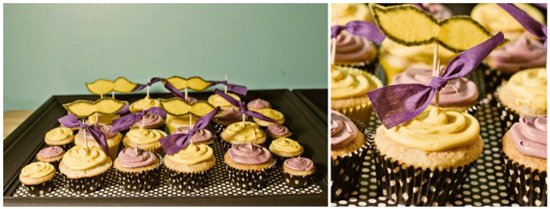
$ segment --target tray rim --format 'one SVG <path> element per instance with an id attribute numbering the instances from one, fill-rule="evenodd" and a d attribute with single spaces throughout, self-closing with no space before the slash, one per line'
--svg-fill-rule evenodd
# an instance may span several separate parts
<path id="1" fill-rule="evenodd" d="M 305 95 L 306 92 L 312 90 L 323 90 L 327 92 L 328 95 L 328 89 L 320 88 L 316 88 L 314 89 L 293 89 L 292 92 L 296 94 L 297 97 L 301 99 L 303 103 L 304 103 L 312 110 L 313 110 L 316 115 L 326 124 L 328 120 L 327 115 L 328 114 L 323 113 L 321 109 L 314 103 L 309 99 Z M 327 103 L 328 105 L 328 100 Z"/>

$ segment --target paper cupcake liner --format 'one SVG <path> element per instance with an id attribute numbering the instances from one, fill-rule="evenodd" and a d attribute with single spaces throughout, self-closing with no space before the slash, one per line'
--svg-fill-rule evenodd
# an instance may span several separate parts
<path id="1" fill-rule="evenodd" d="M 502 133 L 505 133 L 514 123 L 518 122 L 520 117 L 519 113 L 516 112 L 510 108 L 506 106 L 500 101 L 498 97 L 495 97 L 494 100 L 495 101 L 500 114 L 499 115 L 499 116 L 501 120 Z"/>
<path id="2" fill-rule="evenodd" d="M 115 171 L 118 178 L 119 182 L 126 191 L 139 192 L 143 191 L 147 191 L 153 189 L 159 185 L 160 176 L 161 172 L 161 167 L 162 163 L 159 163 L 156 167 L 150 170 L 145 170 L 138 172 L 127 172 L 119 170 L 115 168 Z"/>
<path id="3" fill-rule="evenodd" d="M 298 175 L 294 175 L 284 172 L 283 171 L 283 175 L 285 183 L 289 186 L 295 188 L 302 188 L 309 187 L 313 182 L 313 173 L 312 175 L 302 176 Z"/>
<path id="4" fill-rule="evenodd" d="M 365 125 L 355 120 L 353 122 L 356 124 L 360 131 L 362 131 L 365 135 L 365 142 L 362 146 L 358 148 L 353 152 L 347 155 L 342 157 L 338 157 L 335 159 L 331 159 L 331 197 L 332 201 L 349 198 L 350 194 L 358 188 L 358 187 L 364 160 L 368 151 L 371 147 L 372 143 L 372 133 L 368 130 L 367 130 Z"/>
<path id="5" fill-rule="evenodd" d="M 40 184 L 32 185 L 25 185 L 23 184 L 29 194 L 36 196 L 42 196 L 50 192 L 54 189 L 54 178 L 51 179 L 51 180 L 44 182 Z"/>
<path id="6" fill-rule="evenodd" d="M 271 172 L 275 167 L 275 161 L 273 164 L 266 168 L 262 170 L 243 170 L 229 166 L 225 163 L 225 167 L 227 171 L 229 179 L 234 186 L 245 190 L 260 189 L 264 188 L 268 182 L 269 176 L 271 176 Z"/>
<path id="7" fill-rule="evenodd" d="M 506 176 L 508 189 L 511 196 L 519 205 L 524 206 L 547 206 L 547 185 L 546 181 L 547 175 L 546 171 L 539 171 L 525 166 L 513 161 L 513 159 L 508 158 L 504 153 L 503 156 L 506 170 L 505 175 Z"/>
<path id="8" fill-rule="evenodd" d="M 106 172 L 99 175 L 91 177 L 75 179 L 71 179 L 71 178 L 65 176 L 64 180 L 66 186 L 70 191 L 80 193 L 90 193 L 95 191 L 102 187 L 103 183 L 103 180 Z"/>
<path id="9" fill-rule="evenodd" d="M 375 163 L 375 168 L 378 180 L 377 182 L 379 190 L 378 193 L 387 197 L 397 203 L 408 206 L 441 206 L 448 202 L 452 202 L 457 194 L 461 192 L 462 187 L 468 176 L 472 167 L 475 166 L 475 161 L 462 167 L 441 170 L 435 169 L 434 170 L 428 169 L 416 168 L 412 166 L 405 167 L 400 163 L 391 159 L 386 156 L 381 154 L 374 147 Z"/>
<path id="10" fill-rule="evenodd" d="M 206 171 L 193 173 L 186 173 L 173 170 L 165 166 L 167 176 L 167 180 L 171 187 L 179 191 L 193 191 L 200 188 L 207 187 L 209 183 L 209 176 L 210 172 L 213 168 Z"/>
<path id="11" fill-rule="evenodd" d="M 473 116 L 477 116 L 476 115 L 479 109 L 483 106 L 481 101 L 477 101 L 475 104 L 466 109 L 466 112 L 471 115 Z"/>

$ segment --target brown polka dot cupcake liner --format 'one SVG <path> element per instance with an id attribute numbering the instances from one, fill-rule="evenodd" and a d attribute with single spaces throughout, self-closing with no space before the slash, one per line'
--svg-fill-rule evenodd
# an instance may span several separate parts
<path id="1" fill-rule="evenodd" d="M 127 191 L 136 192 L 147 191 L 156 188 L 159 184 L 162 163 L 159 163 L 156 167 L 151 170 L 146 170 L 139 172 L 126 172 L 119 170 L 115 168 L 115 172 L 119 182 L 123 188 Z"/>
<path id="2" fill-rule="evenodd" d="M 107 171 L 97 176 L 96 176 L 84 178 L 72 179 L 65 176 L 64 179 L 65 184 L 68 189 L 72 192 L 83 193 L 90 193 L 95 191 L 99 189 L 103 186 L 104 178 Z"/>
<path id="3" fill-rule="evenodd" d="M 512 76 L 510 75 L 502 72 L 498 70 L 492 69 L 488 66 L 484 64 L 480 64 L 480 67 L 482 71 L 485 86 L 484 86 L 486 94 L 487 97 L 492 98 L 494 97 L 494 93 L 498 87 L 502 84 L 502 82 L 507 80 Z"/>
<path id="4" fill-rule="evenodd" d="M 501 121 L 501 125 L 503 133 L 510 129 L 513 124 L 519 121 L 520 115 L 516 112 L 503 104 L 498 98 L 499 97 L 495 97 L 494 101 L 495 100 L 497 108 L 498 108 Z"/>
<path id="5" fill-rule="evenodd" d="M 304 188 L 308 187 L 313 184 L 314 180 L 314 174 L 309 175 L 305 176 L 294 175 L 284 172 L 283 173 L 283 177 L 286 184 L 291 187 L 296 188 Z"/>
<path id="6" fill-rule="evenodd" d="M 24 185 L 25 188 L 28 193 L 35 196 L 42 196 L 54 190 L 54 178 L 51 179 L 51 180 L 44 182 L 40 184 L 32 185 Z"/>
<path id="7" fill-rule="evenodd" d="M 267 185 L 269 176 L 273 175 L 271 173 L 275 168 L 276 161 L 273 164 L 266 168 L 262 170 L 243 170 L 231 167 L 232 166 L 225 165 L 228 175 L 230 181 L 231 181 L 232 185 L 238 188 L 245 190 L 254 190 L 254 189 L 258 190 L 263 188 Z"/>
<path id="8" fill-rule="evenodd" d="M 193 173 L 186 173 L 173 170 L 166 167 L 167 180 L 170 186 L 175 189 L 179 191 L 191 192 L 201 188 L 207 187 L 209 184 L 209 177 L 211 172 L 213 168 L 206 171 Z"/>
<path id="9" fill-rule="evenodd" d="M 509 158 L 503 153 L 504 162 L 506 171 L 505 174 L 508 189 L 509 193 L 515 202 L 522 206 L 547 206 L 547 184 L 546 182 L 547 174 L 545 171 L 541 171 L 537 170 L 521 165 Z"/>

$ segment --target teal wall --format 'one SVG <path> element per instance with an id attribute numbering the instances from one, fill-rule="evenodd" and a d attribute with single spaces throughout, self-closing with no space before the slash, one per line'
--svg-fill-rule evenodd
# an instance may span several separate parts
<path id="1" fill-rule="evenodd" d="M 214 80 L 221 80 L 227 72 L 229 81 L 247 85 L 252 89 L 287 88 L 318 88 L 327 86 L 327 4 L 221 4 L 217 5 L 185 4 L 74 4 L 70 5 L 52 4 L 4 4 L 4 110 L 35 109 L 53 94 L 82 94 L 88 93 L 83 83 L 100 78 L 112 79 L 118 76 L 125 76 L 133 81 L 146 81 L 149 77 L 178 75 L 186 77 L 195 75 Z M 158 85 L 153 91 L 164 91 Z"/>

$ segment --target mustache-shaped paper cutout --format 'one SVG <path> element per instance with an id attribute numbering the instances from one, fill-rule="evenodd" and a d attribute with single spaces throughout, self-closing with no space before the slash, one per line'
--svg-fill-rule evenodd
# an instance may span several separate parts
<path id="1" fill-rule="evenodd" d="M 489 31 L 480 24 L 468 16 L 455 16 L 440 21 L 421 9 L 411 5 L 401 5 L 385 7 L 375 4 L 370 4 L 369 6 L 374 18 L 380 29 L 386 36 L 397 43 L 409 46 L 423 45 L 435 42 L 448 49 L 455 52 L 460 52 L 468 49 L 488 39 L 492 36 Z"/>
<path id="2" fill-rule="evenodd" d="M 105 95 L 113 91 L 117 92 L 126 93 L 132 92 L 138 85 L 137 84 L 130 81 L 124 77 L 118 77 L 113 81 L 105 79 L 99 79 L 90 83 L 86 83 L 86 86 L 89 91 L 94 94 L 99 95 Z"/>
<path id="3" fill-rule="evenodd" d="M 186 89 L 184 88 L 192 89 L 198 91 L 202 91 L 213 85 L 214 84 L 201 78 L 196 76 L 188 78 L 184 78 L 179 76 L 171 76 L 173 77 L 169 77 L 166 81 L 170 82 L 173 86 L 179 90 Z"/>
<path id="4" fill-rule="evenodd" d="M 168 113 L 175 116 L 181 116 L 189 114 L 199 117 L 203 116 L 215 108 L 210 104 L 205 101 L 199 101 L 191 105 L 187 103 L 179 98 L 171 98 L 169 99 L 160 99 L 162 108 Z"/>
<path id="5" fill-rule="evenodd" d="M 105 97 L 95 101 L 81 100 L 77 100 L 73 102 L 69 103 L 63 105 L 66 110 L 71 114 L 73 114 L 80 118 L 87 117 L 95 113 L 111 114 L 115 113 L 129 103 L 125 101 L 121 101 L 107 97 Z"/>

